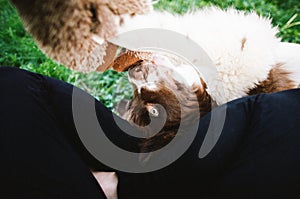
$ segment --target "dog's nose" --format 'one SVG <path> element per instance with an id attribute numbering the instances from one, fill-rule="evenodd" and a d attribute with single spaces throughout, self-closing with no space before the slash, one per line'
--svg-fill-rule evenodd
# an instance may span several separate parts
<path id="1" fill-rule="evenodd" d="M 144 76 L 143 75 L 142 65 L 137 65 L 137 66 L 130 68 L 128 71 L 130 78 L 137 79 L 135 80 L 139 80 L 143 79 Z"/>

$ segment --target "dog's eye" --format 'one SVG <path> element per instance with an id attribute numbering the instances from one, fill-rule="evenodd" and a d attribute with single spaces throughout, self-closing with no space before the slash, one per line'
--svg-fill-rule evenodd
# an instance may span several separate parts
<path id="1" fill-rule="evenodd" d="M 150 115 L 154 117 L 159 117 L 159 112 L 155 107 L 151 107 L 149 110 Z"/>

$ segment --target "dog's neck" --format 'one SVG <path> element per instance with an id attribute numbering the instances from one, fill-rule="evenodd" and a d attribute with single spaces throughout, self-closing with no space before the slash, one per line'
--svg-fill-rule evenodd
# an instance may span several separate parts
<path id="1" fill-rule="evenodd" d="M 189 66 L 185 65 L 184 67 L 178 67 L 178 69 L 176 69 L 180 75 L 181 74 L 186 78 L 184 78 L 186 86 L 187 86 L 186 89 L 192 89 L 193 94 L 196 95 L 197 99 L 197 105 L 195 102 L 194 107 L 198 105 L 199 110 L 197 111 L 200 111 L 200 117 L 204 116 L 207 113 L 211 111 L 211 109 L 217 106 L 216 102 L 210 94 L 209 91 L 208 86 L 210 82 L 206 80 L 204 80 L 204 76 L 197 68 L 193 66 Z M 186 106 L 188 106 L 193 107 L 188 102 Z"/>
<path id="2" fill-rule="evenodd" d="M 202 117 L 208 113 L 214 108 L 217 106 L 216 102 L 212 99 L 211 95 L 207 92 L 207 86 L 205 82 L 204 82 L 202 78 L 201 79 L 202 87 L 203 87 L 200 91 L 200 89 L 195 92 L 197 96 L 198 100 L 200 113 L 200 117 Z"/>

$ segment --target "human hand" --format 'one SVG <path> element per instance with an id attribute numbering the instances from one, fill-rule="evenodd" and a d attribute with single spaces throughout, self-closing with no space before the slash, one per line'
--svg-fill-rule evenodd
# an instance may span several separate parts
<path id="1" fill-rule="evenodd" d="M 116 199 L 118 198 L 117 194 L 117 190 L 118 180 L 117 176 L 115 172 L 92 172 L 92 173 L 101 187 L 107 198 L 108 199 Z"/>

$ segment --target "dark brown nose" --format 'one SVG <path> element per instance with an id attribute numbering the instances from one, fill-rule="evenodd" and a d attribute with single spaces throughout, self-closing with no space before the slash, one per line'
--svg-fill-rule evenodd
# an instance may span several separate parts
<path id="1" fill-rule="evenodd" d="M 139 80 L 143 79 L 144 76 L 142 68 L 142 65 L 137 65 L 133 67 L 128 70 L 129 76 L 134 79 Z"/>

